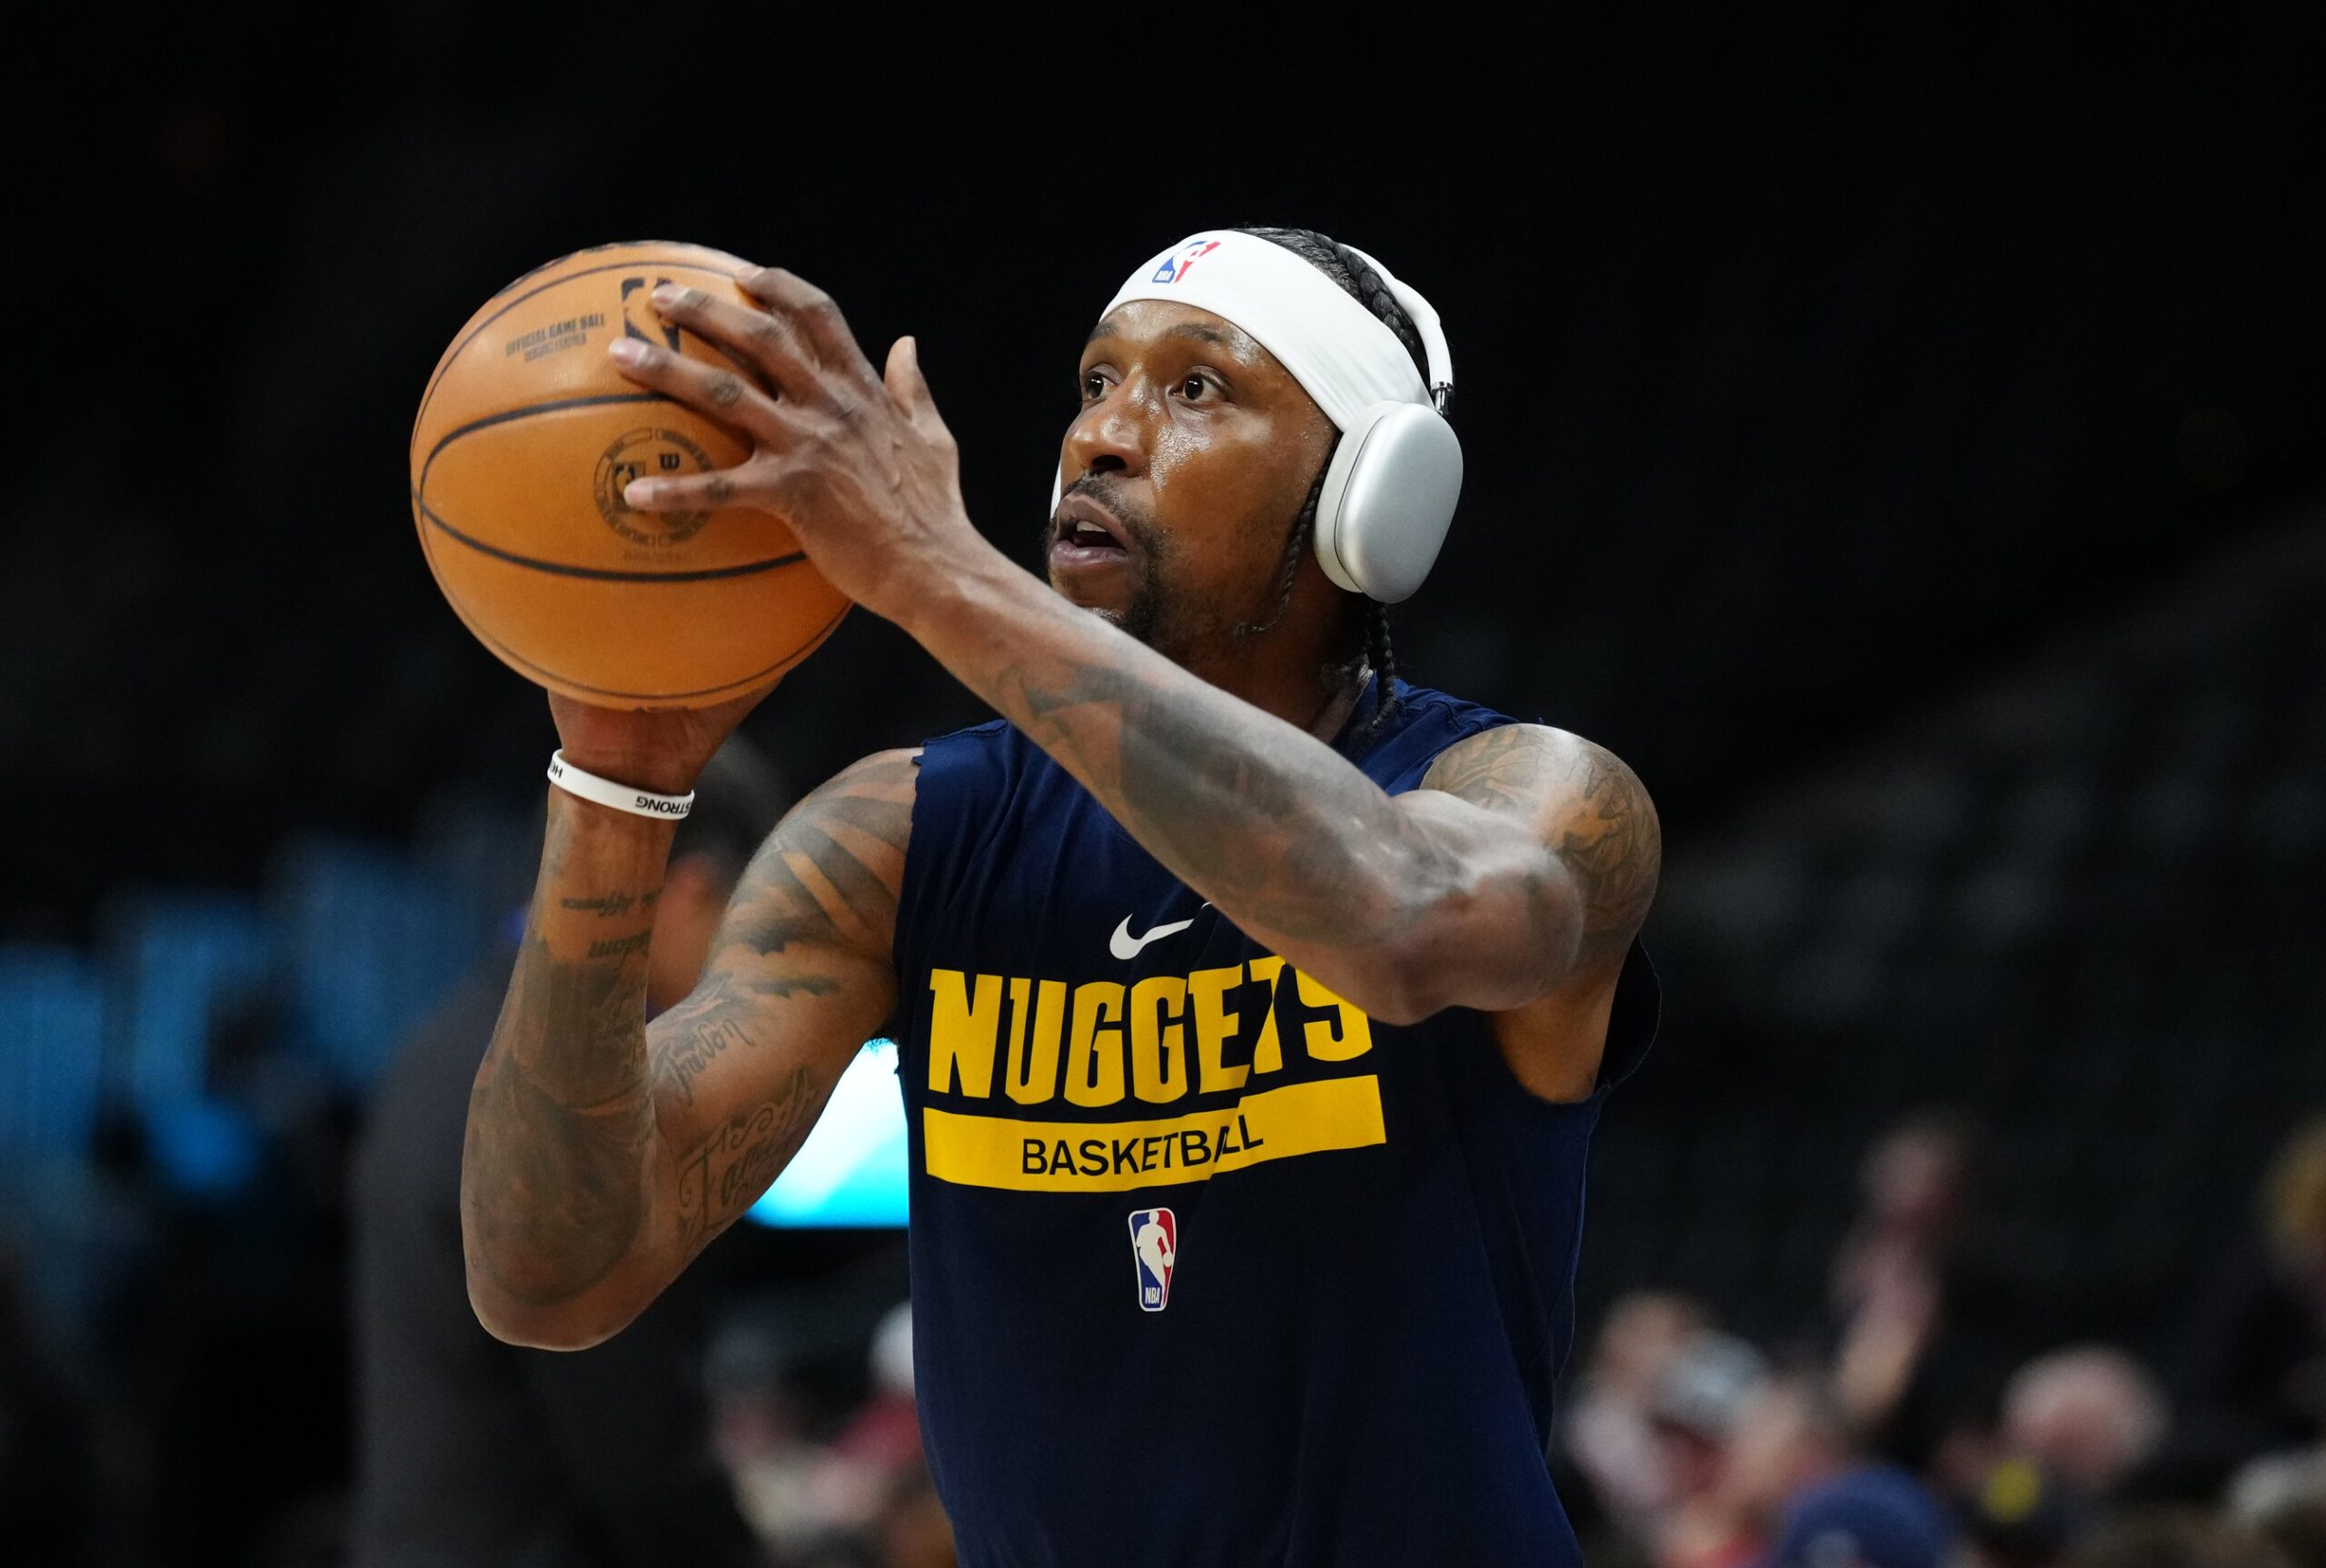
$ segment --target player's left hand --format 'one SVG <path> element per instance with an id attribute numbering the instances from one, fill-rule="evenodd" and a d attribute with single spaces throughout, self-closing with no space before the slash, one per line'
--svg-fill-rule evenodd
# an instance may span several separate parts
<path id="1" fill-rule="evenodd" d="M 637 510 L 660 512 L 753 506 L 782 517 L 819 570 L 850 599 L 893 620 L 947 571 L 947 560 L 984 544 L 967 518 L 959 490 L 958 447 L 934 406 L 910 336 L 892 345 L 884 375 L 874 371 L 829 295 L 790 272 L 769 268 L 744 274 L 737 282 L 763 308 L 756 310 L 692 287 L 664 284 L 653 295 L 661 315 L 718 344 L 758 379 L 687 358 L 635 337 L 618 337 L 609 350 L 625 378 L 663 393 L 744 435 L 755 444 L 751 457 L 735 467 L 699 475 L 632 481 L 625 498 Z"/>

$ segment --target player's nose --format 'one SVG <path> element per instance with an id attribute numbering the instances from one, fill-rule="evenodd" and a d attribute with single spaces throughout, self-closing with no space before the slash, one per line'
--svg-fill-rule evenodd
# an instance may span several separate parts
<path id="1" fill-rule="evenodd" d="M 1081 473 L 1098 471 L 1134 478 L 1145 472 L 1152 438 L 1151 425 L 1138 405 L 1138 401 L 1118 388 L 1111 396 L 1088 403 L 1070 424 L 1065 442 L 1063 472 L 1069 484 Z"/>

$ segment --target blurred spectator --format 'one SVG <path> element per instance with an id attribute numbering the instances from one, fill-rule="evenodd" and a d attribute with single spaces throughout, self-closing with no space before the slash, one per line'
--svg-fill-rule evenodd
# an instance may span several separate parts
<path id="1" fill-rule="evenodd" d="M 1863 1165 L 1861 1216 L 1838 1249 L 1831 1285 L 1834 1309 L 1843 1326 L 1835 1360 L 1836 1394 L 1852 1420 L 1866 1430 L 1882 1426 L 1904 1400 L 1938 1325 L 1943 1258 L 1963 1219 L 1966 1156 L 1964 1136 L 1954 1126 L 1933 1118 L 1901 1126 L 1876 1143 Z"/>
<path id="2" fill-rule="evenodd" d="M 1838 1250 L 1832 1284 L 1836 1305 L 1846 1313 L 1904 1276 L 1931 1275 L 1963 1221 L 1967 1198 L 1967 1136 L 1958 1122 L 1930 1113 L 1892 1128 L 1867 1154 L 1861 1171 L 1861 1214 Z"/>
<path id="3" fill-rule="evenodd" d="M 1657 1376 L 1650 1394 L 1649 1414 L 1665 1481 L 1666 1505 L 1654 1526 L 1653 1555 L 1660 1568 L 1725 1568 L 1749 1562 L 1758 1543 L 1723 1490 L 1728 1449 L 1741 1421 L 1767 1378 L 1764 1360 L 1748 1344 L 1723 1334 L 1705 1332 L 1693 1336 L 1674 1355 Z"/>
<path id="4" fill-rule="evenodd" d="M 2262 1245 L 2247 1248 L 2228 1265 L 2195 1347 L 2190 1400 L 2192 1421 L 2186 1441 L 2212 1455 L 2222 1470 L 2257 1454 L 2316 1441 L 2326 1427 L 2326 1116 L 2305 1122 L 2282 1146 L 2261 1186 Z"/>
<path id="5" fill-rule="evenodd" d="M 589 1351 L 567 1354 L 521 1349 L 498 1343 L 477 1324 L 467 1297 L 457 1201 L 469 1087 L 494 1026 L 510 965 L 505 949 L 485 962 L 475 983 L 403 1050 L 382 1083 L 358 1165 L 353 1306 L 360 1349 L 358 1487 L 352 1561 L 358 1568 L 471 1564 L 745 1564 L 757 1549 L 711 1453 L 698 1372 L 711 1276 L 694 1269 L 622 1334 Z M 698 782 L 695 811 L 680 826 L 649 948 L 648 1007 L 658 1011 L 683 997 L 701 971 L 721 911 L 743 868 L 785 804 L 772 770 L 744 742 L 731 741 Z"/>
<path id="6" fill-rule="evenodd" d="M 1918 1481 L 1894 1467 L 1881 1466 L 1856 1469 L 1807 1489 L 1788 1507 L 1782 1533 L 1765 1561 L 1765 1568 L 1944 1568 L 1952 1549 L 1953 1531 L 1943 1509 Z"/>
<path id="7" fill-rule="evenodd" d="M 1675 1357 L 1707 1327 L 1707 1315 L 1699 1304 L 1678 1295 L 1637 1291 L 1621 1297 L 1610 1307 L 1594 1344 L 1591 1359 L 1568 1405 L 1565 1422 L 1565 1450 L 1612 1521 L 1628 1534 L 1644 1537 L 1668 1500 L 1669 1480 L 1652 1418 L 1651 1403 L 1657 1383 Z"/>
<path id="8" fill-rule="evenodd" d="M 2051 1353 L 2027 1364 L 2011 1377 L 2003 1401 L 2003 1435 L 2007 1447 L 2092 1499 L 2105 1498 L 2159 1450 L 2168 1430 L 2169 1410 L 2161 1389 L 2147 1370 L 2121 1352 L 2100 1346 L 2082 1346 Z"/>
<path id="9" fill-rule="evenodd" d="M 900 1303 L 884 1315 L 869 1346 L 870 1398 L 847 1417 L 828 1442 L 810 1434 L 782 1375 L 782 1356 L 772 1329 L 764 1322 L 739 1321 L 721 1334 L 715 1384 L 721 1454 L 732 1472 L 746 1516 L 782 1560 L 815 1563 L 882 1552 L 912 1563 L 951 1561 L 950 1532 L 927 1480 L 912 1394 L 912 1348 L 910 1306 Z M 916 1519 L 925 1506 L 935 1512 L 935 1522 Z"/>
<path id="10" fill-rule="evenodd" d="M 2258 1533 L 2214 1521 L 2200 1512 L 2182 1510 L 2158 1510 L 2132 1515 L 2101 1531 L 2069 1560 L 2074 1568 L 2291 1568 L 2287 1559 L 2272 1543 Z"/>
<path id="11" fill-rule="evenodd" d="M 1964 1124 L 1948 1115 L 1926 1114 L 1907 1120 L 1876 1141 L 1863 1164 L 1861 1212 L 1836 1251 L 1829 1294 L 1834 1395 L 1872 1452 L 1911 1471 L 1935 1473 L 1954 1485 L 1968 1485 L 1993 1458 L 1980 1439 L 1990 1424 L 2004 1373 L 2023 1356 L 2043 1314 L 2034 1308 L 2026 1282 L 2006 1266 L 1983 1220 L 1973 1138 Z"/>
<path id="12" fill-rule="evenodd" d="M 887 1313 L 874 1331 L 870 1355 L 873 1396 L 849 1422 L 835 1440 L 834 1448 L 842 1455 L 889 1474 L 920 1462 L 921 1449 L 914 1394 L 912 1321 L 910 1303 L 900 1303 Z"/>
<path id="13" fill-rule="evenodd" d="M 1769 1541 L 1794 1499 L 1857 1466 L 1847 1423 L 1825 1389 L 1812 1378 L 1795 1374 L 1769 1382 L 1750 1399 L 1735 1424 L 1727 1448 L 1720 1486 L 1721 1496 L 1744 1531 L 1757 1541 Z"/>
<path id="14" fill-rule="evenodd" d="M 2050 1568 L 2063 1562 L 2091 1527 L 2092 1510 L 2089 1499 L 2049 1474 L 2033 1459 L 2015 1455 L 1996 1463 L 1963 1502 L 1964 1525 L 1973 1560 L 1982 1568 Z"/>
<path id="15" fill-rule="evenodd" d="M 234 1563 L 268 1568 L 283 1549 L 276 1527 L 293 1514 L 343 1535 L 352 1416 L 352 1351 L 345 1302 L 349 1215 L 344 1176 L 355 1121 L 351 1107 L 329 1095 L 288 1108 L 252 1146 L 249 1169 L 232 1185 L 179 1184 L 151 1142 L 113 1151 L 155 1194 L 154 1250 L 128 1284 L 120 1310 L 119 1389 L 127 1399 L 126 1484 L 107 1498 L 104 1518 L 130 1517 L 132 1533 L 158 1542 L 168 1563 Z"/>
<path id="16" fill-rule="evenodd" d="M 2316 1448 L 2270 1455 L 2250 1462 L 2232 1478 L 2226 1494 L 2228 1514 L 2238 1523 L 2257 1525 L 2263 1520 L 2306 1504 L 2326 1504 L 2326 1449 Z"/>

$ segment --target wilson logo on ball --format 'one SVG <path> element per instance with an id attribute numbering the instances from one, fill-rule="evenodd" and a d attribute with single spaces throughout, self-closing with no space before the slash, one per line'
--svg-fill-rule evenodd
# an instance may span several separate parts
<path id="1" fill-rule="evenodd" d="M 660 548 L 684 543 L 701 529 L 711 515 L 708 511 L 661 513 L 638 511 L 624 499 L 628 485 L 636 479 L 703 472 L 714 466 L 704 449 L 681 432 L 661 428 L 642 428 L 623 433 L 600 458 L 593 479 L 594 498 L 601 515 L 611 529 L 633 544 Z"/>

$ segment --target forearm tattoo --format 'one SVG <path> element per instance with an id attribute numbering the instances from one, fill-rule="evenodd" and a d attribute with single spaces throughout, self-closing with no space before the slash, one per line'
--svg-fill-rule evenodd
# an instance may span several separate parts
<path id="1" fill-rule="evenodd" d="M 1427 940 L 1474 946 L 1489 926 L 1493 949 L 1544 984 L 1625 948 L 1652 899 L 1660 852 L 1655 813 L 1635 775 L 1607 750 L 1562 732 L 1525 725 L 1490 730 L 1451 748 L 1424 783 L 1523 826 L 1523 834 L 1465 824 L 1403 806 L 1325 743 L 1059 609 L 1058 623 L 1036 623 L 1008 641 L 959 643 L 946 652 L 948 666 L 1075 774 L 1152 854 L 1263 938 L 1357 952 L 1397 945 L 1428 922 Z M 1468 926 L 1435 918 L 1457 905 L 1473 911 Z"/>
<path id="2" fill-rule="evenodd" d="M 503 1009 L 471 1097 L 462 1198 L 472 1258 L 511 1299 L 537 1306 L 568 1302 L 595 1287 L 641 1246 L 669 1246 L 676 1267 L 740 1216 L 803 1143 L 832 1082 L 806 1065 L 770 1066 L 723 1105 L 706 1081 L 729 1054 L 801 1046 L 815 1031 L 783 1013 L 787 1004 L 845 1003 L 877 1020 L 888 998 L 851 996 L 843 955 L 890 951 L 912 797 L 912 759 L 878 758 L 845 772 L 798 806 L 744 874 L 718 942 L 731 958 L 649 1028 L 645 1017 L 647 951 L 661 868 L 661 844 L 583 839 L 610 831 L 562 801 L 552 812 L 542 887 Z M 675 1219 L 676 1235 L 648 1232 L 656 1212 Z"/>
<path id="3" fill-rule="evenodd" d="M 991 677 L 988 699 L 1088 785 L 1142 845 L 1189 882 L 1277 935 L 1297 940 L 1353 945 L 1393 938 L 1421 908 L 1427 877 L 1392 875 L 1430 849 L 1376 784 L 1317 739 L 1170 667 L 1154 676 L 1061 659 L 1007 665 Z"/>
<path id="4" fill-rule="evenodd" d="M 599 1283 L 629 1254 L 644 1221 L 654 1115 L 641 1040 L 652 884 L 591 889 L 586 898 L 564 904 L 590 922 L 581 957 L 565 958 L 552 949 L 539 896 L 493 1037 L 472 1088 L 464 1155 L 462 1202 L 471 1257 L 509 1297 L 533 1305 L 564 1301 Z M 553 809 L 544 854 L 543 887 L 559 880 L 576 857 L 576 811 Z M 622 871 L 659 883 L 661 846 L 657 845 Z"/>

